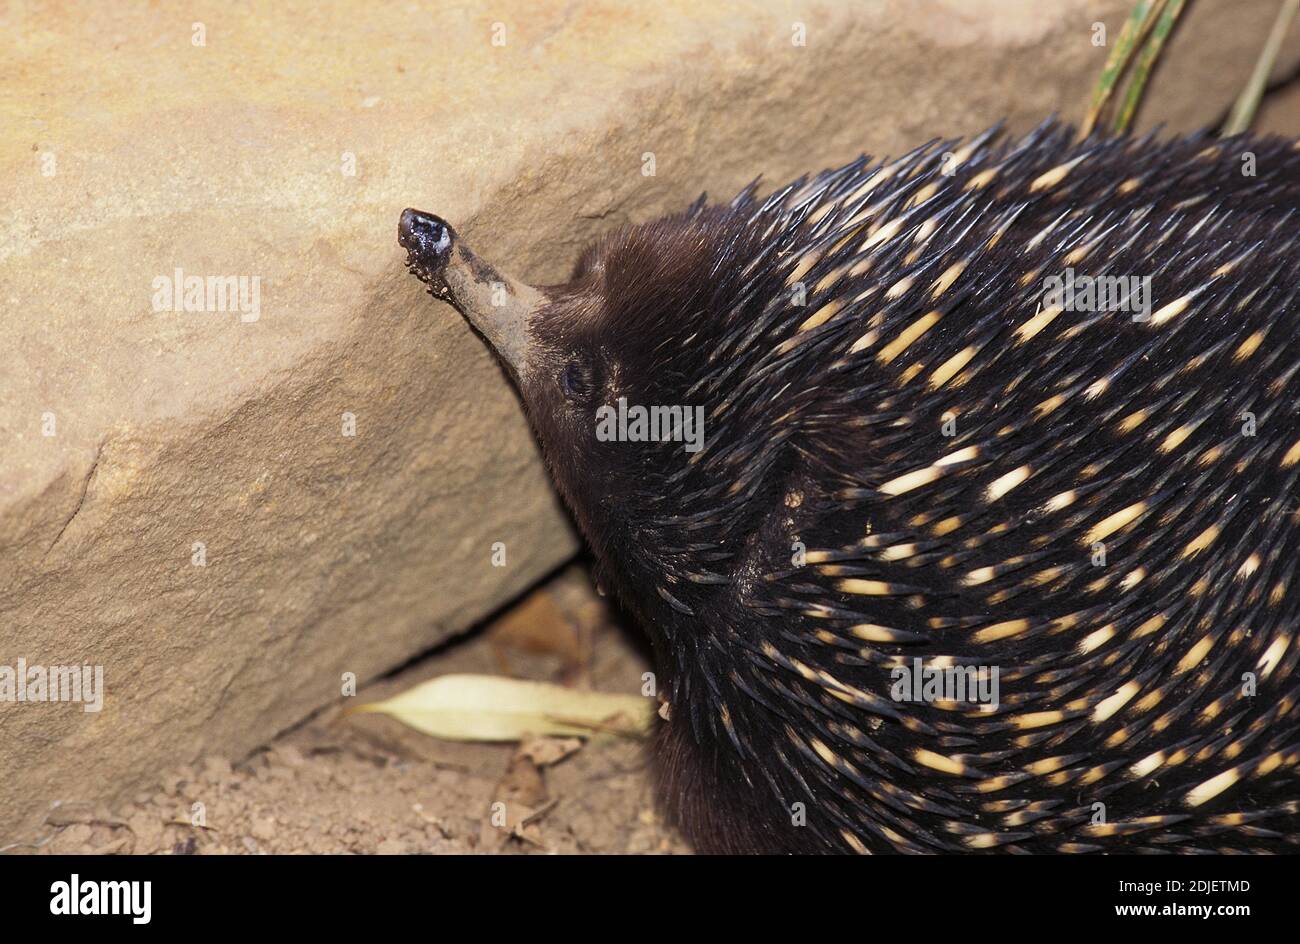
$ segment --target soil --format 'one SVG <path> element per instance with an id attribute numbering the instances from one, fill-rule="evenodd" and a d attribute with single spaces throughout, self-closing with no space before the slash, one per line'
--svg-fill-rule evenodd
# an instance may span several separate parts
<path id="1" fill-rule="evenodd" d="M 346 714 L 341 706 L 324 711 L 244 759 L 210 758 L 162 777 L 157 788 L 116 807 L 61 803 L 50 811 L 44 831 L 31 845 L 9 851 L 45 854 L 245 854 L 350 853 L 400 854 L 681 853 L 690 849 L 656 810 L 647 744 L 604 735 L 590 740 L 535 739 L 523 745 L 438 741 L 379 714 Z M 458 672 L 501 674 L 615 692 L 639 692 L 648 659 L 636 635 L 620 626 L 592 588 L 584 570 L 574 566 L 484 626 L 357 692 L 355 703 L 379 701 L 436 675 Z M 526 812 L 525 822 L 494 825 L 491 809 L 497 799 Z"/>

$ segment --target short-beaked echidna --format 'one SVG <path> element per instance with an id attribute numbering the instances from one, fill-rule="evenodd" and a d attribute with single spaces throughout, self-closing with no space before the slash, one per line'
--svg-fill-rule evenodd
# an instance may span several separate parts
<path id="1" fill-rule="evenodd" d="M 665 793 L 696 846 L 711 851 L 1300 851 L 1300 142 L 1260 137 L 1092 138 L 1076 144 L 1072 130 L 1050 121 L 1017 142 L 991 131 L 964 145 L 937 141 L 884 164 L 862 159 L 759 197 L 752 185 L 731 202 L 617 230 L 586 251 L 567 285 L 536 290 L 506 277 L 473 255 L 442 219 L 407 209 L 398 229 L 412 271 L 460 310 L 495 347 L 519 388 L 551 469 L 610 585 L 651 637 L 670 711 L 658 747 Z M 638 427 L 635 410 L 672 407 L 662 419 L 703 418 L 702 442 L 681 426 Z M 996 696 L 979 700 L 943 683 L 995 679 Z"/>

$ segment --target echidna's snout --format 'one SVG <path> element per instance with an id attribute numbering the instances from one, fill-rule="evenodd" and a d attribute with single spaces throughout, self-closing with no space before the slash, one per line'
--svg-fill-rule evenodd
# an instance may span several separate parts
<path id="1" fill-rule="evenodd" d="M 398 242 L 407 252 L 407 269 L 429 287 L 430 294 L 451 304 L 485 337 L 519 379 L 525 375 L 529 350 L 529 326 L 545 299 L 542 292 L 520 281 L 504 275 L 472 253 L 449 224 L 435 215 L 407 207 L 401 214 L 398 229 Z"/>
<path id="2" fill-rule="evenodd" d="M 407 250 L 407 267 L 422 281 L 429 283 L 440 278 L 451 254 L 453 232 L 448 224 L 439 217 L 408 207 L 402 212 L 398 229 L 398 243 Z"/>

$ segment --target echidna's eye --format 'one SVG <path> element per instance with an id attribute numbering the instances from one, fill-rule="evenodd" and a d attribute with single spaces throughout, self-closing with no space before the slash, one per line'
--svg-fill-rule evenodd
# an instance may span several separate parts
<path id="1" fill-rule="evenodd" d="M 594 382 L 591 369 L 584 363 L 579 361 L 572 361 L 561 372 L 559 380 L 561 388 L 566 398 L 572 402 L 579 403 L 587 402 L 594 391 Z"/>

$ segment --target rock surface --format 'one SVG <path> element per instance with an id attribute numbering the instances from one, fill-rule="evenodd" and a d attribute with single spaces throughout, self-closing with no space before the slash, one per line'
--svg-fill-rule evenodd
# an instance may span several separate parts
<path id="1" fill-rule="evenodd" d="M 735 0 L 713 4 L 507 3 L 479 13 L 469 5 L 292 2 L 237 9 L 216 2 L 157 7 L 12 5 L 1 8 L 0 289 L 7 307 L 0 352 L 0 665 L 103 665 L 104 708 L 0 701 L 0 842 L 37 822 L 52 801 L 111 799 L 173 767 L 214 753 L 237 757 L 339 696 L 345 672 L 366 681 L 471 624 L 569 557 L 577 542 L 552 493 L 517 403 L 485 346 L 402 270 L 394 224 L 407 204 L 446 215 L 481 253 L 531 281 L 559 281 L 585 241 L 613 226 L 682 207 L 704 189 L 725 198 L 759 173 L 775 182 L 867 153 L 896 154 L 933 136 L 970 134 L 1005 116 L 1020 131 L 1053 111 L 1075 120 L 1108 50 L 1091 45 L 1097 20 L 1117 37 L 1129 0 L 883 0 L 851 5 Z M 1185 19 L 1153 84 L 1143 117 L 1185 130 L 1216 120 L 1245 79 L 1277 7 L 1273 0 L 1202 0 Z M 159 295 L 176 273 L 244 279 L 245 310 L 189 311 Z M 493 543 L 505 544 L 505 566 L 493 566 Z"/>

